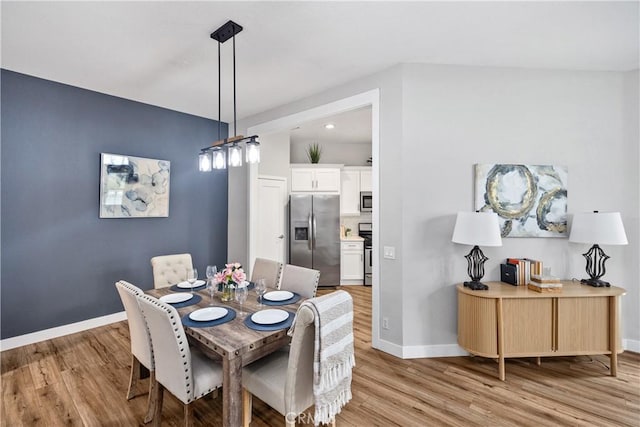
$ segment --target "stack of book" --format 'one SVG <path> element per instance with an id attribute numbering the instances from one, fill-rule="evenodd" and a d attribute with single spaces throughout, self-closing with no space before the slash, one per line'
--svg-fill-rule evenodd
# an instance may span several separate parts
<path id="1" fill-rule="evenodd" d="M 542 262 L 540 261 L 526 258 L 507 258 L 505 264 L 501 264 L 501 280 L 504 282 L 519 286 L 526 286 L 531 280 L 531 276 L 538 276 L 542 275 Z"/>
<path id="2" fill-rule="evenodd" d="M 532 275 L 529 283 L 528 284 L 528 288 L 537 292 L 562 292 L 562 284 L 558 278 L 550 276 L 536 275 Z"/>

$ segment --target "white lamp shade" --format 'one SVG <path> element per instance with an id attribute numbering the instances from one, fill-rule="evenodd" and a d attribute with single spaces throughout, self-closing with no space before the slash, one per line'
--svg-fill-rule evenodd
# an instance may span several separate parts
<path id="1" fill-rule="evenodd" d="M 204 172 L 208 172 L 211 171 L 212 164 L 211 163 L 211 156 L 210 152 L 206 151 L 208 152 L 201 152 L 199 155 L 199 170 Z"/>
<path id="2" fill-rule="evenodd" d="M 595 212 L 591 213 L 578 213 L 574 215 L 573 221 L 569 238 L 569 242 L 593 244 L 616 245 L 626 245 L 628 243 L 621 217 L 620 212 L 612 212 L 604 213 Z"/>
<path id="3" fill-rule="evenodd" d="M 500 228 L 497 214 L 493 212 L 458 212 L 453 234 L 452 242 L 462 244 L 484 246 L 502 246 Z"/>

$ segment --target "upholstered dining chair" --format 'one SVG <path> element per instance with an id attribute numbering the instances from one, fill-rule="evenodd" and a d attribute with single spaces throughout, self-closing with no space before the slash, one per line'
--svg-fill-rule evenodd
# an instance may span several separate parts
<path id="1" fill-rule="evenodd" d="M 263 258 L 256 258 L 251 273 L 251 281 L 255 283 L 257 279 L 265 279 L 266 286 L 272 288 L 277 288 L 279 284 L 281 272 L 283 267 L 282 263 L 276 261 Z"/>
<path id="2" fill-rule="evenodd" d="M 153 419 L 157 388 L 154 378 L 154 362 L 150 336 L 147 328 L 146 323 L 138 304 L 136 296 L 143 294 L 142 290 L 135 286 L 123 280 L 114 283 L 122 301 L 127 316 L 131 345 L 131 368 L 129 386 L 127 394 L 127 401 L 136 396 L 137 385 L 142 373 L 142 367 L 146 368 L 150 374 L 149 395 L 148 399 L 147 412 L 144 419 L 145 424 L 149 422 Z"/>
<path id="3" fill-rule="evenodd" d="M 242 375 L 243 387 L 243 424 L 248 427 L 251 421 L 252 405 L 252 395 L 256 396 L 284 416 L 286 427 L 295 426 L 295 422 L 302 413 L 315 404 L 316 408 L 316 421 L 328 421 L 335 427 L 335 416 L 351 397 L 351 370 L 355 363 L 353 348 L 353 308 L 351 295 L 344 291 L 337 291 L 330 294 L 305 301 L 299 308 L 294 321 L 292 339 L 288 351 L 277 351 L 244 367 Z M 314 374 L 320 379 L 318 386 L 314 391 Z"/>
<path id="4" fill-rule="evenodd" d="M 243 418 L 245 427 L 250 425 L 252 414 L 252 395 L 256 396 L 285 417 L 285 423 L 286 427 L 295 426 L 296 417 L 314 404 L 313 383 L 314 340 L 315 336 L 314 315 L 312 311 L 302 306 L 295 319 L 295 327 L 289 352 L 277 351 L 243 368 Z"/>
<path id="5" fill-rule="evenodd" d="M 280 289 L 298 293 L 304 298 L 310 298 L 315 297 L 320 277 L 320 271 L 303 267 L 286 264 L 283 269 L 282 276 L 280 283 Z"/>
<path id="6" fill-rule="evenodd" d="M 191 426 L 193 421 L 193 410 L 192 403 L 198 399 L 207 395 L 222 386 L 222 369 L 219 363 L 214 362 L 195 348 L 190 348 L 181 320 L 180 316 L 175 308 L 155 298 L 143 294 L 136 297 L 147 324 L 151 338 L 155 365 L 155 379 L 158 384 L 158 389 L 153 420 L 155 425 L 160 426 L 163 398 L 163 393 L 165 388 L 184 404 L 184 412 L 185 426 Z"/>
<path id="7" fill-rule="evenodd" d="M 179 254 L 159 256 L 151 258 L 151 263 L 153 271 L 154 284 L 154 288 L 160 288 L 167 287 L 186 280 L 187 269 L 192 268 L 192 259 L 191 254 L 187 253 Z"/>

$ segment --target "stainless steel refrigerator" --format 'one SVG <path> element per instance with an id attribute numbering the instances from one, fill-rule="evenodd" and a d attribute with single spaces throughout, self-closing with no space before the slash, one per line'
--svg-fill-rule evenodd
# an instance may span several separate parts
<path id="1" fill-rule="evenodd" d="M 291 264 L 315 269 L 321 271 L 319 286 L 336 286 L 340 284 L 340 241 L 339 237 L 340 225 L 340 204 L 339 195 L 304 195 L 290 195 L 289 215 L 290 227 L 289 233 L 290 239 L 289 255 Z"/>

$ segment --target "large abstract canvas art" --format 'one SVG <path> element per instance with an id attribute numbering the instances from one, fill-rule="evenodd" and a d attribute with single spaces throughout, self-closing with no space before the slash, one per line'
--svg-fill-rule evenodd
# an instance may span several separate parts
<path id="1" fill-rule="evenodd" d="M 130 218 L 153 217 L 168 217 L 169 211 L 169 195 L 170 165 L 169 161 L 113 154 L 101 153 L 100 217 L 101 218 Z"/>
<path id="2" fill-rule="evenodd" d="M 475 209 L 481 211 L 494 211 L 499 215 L 502 237 L 567 237 L 567 166 L 500 164 L 477 164 L 475 168 Z"/>

